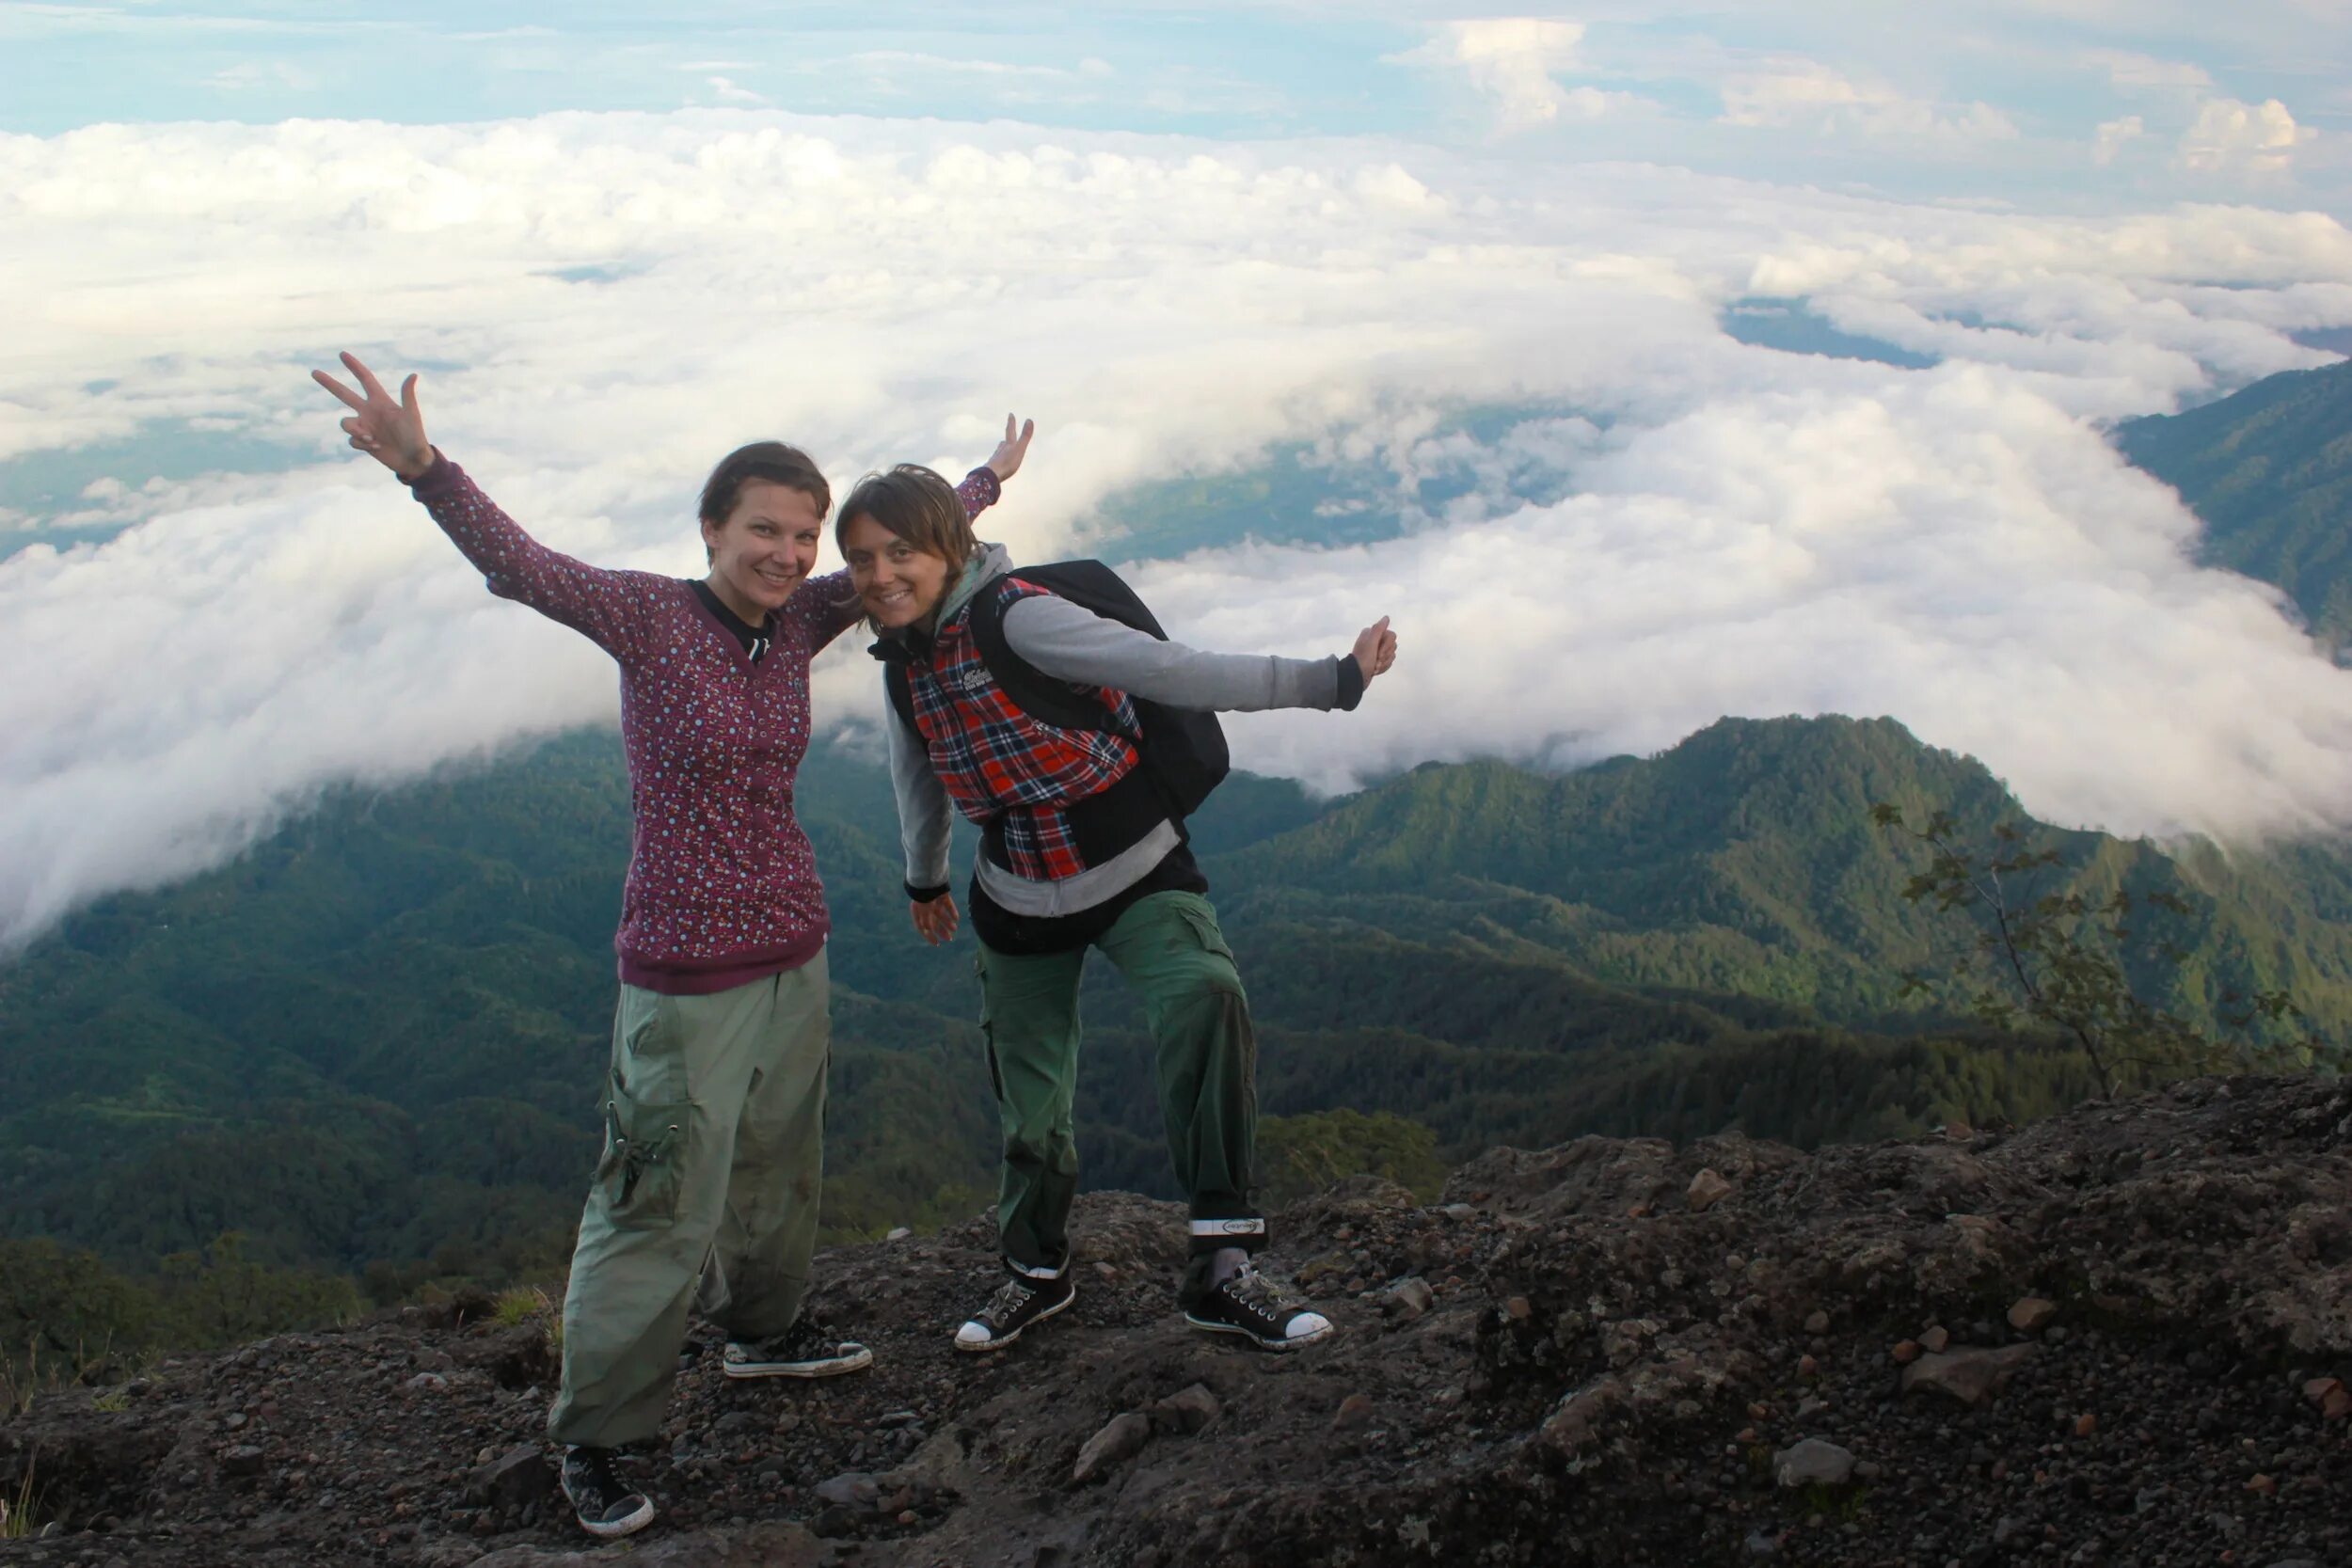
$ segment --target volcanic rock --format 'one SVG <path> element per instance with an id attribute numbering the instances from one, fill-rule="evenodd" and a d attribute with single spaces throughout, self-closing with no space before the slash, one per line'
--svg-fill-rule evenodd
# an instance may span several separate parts
<path id="1" fill-rule="evenodd" d="M 1923 1355 L 1905 1369 L 1900 1381 L 1902 1390 L 1927 1389 L 1941 1392 L 1967 1406 L 1982 1406 L 2038 1352 L 2035 1345 L 2022 1344 L 1998 1349 L 1964 1348 Z"/>
<path id="2" fill-rule="evenodd" d="M 1688 1206 L 1692 1212 L 1699 1212 L 1710 1208 L 1735 1190 L 1734 1185 L 1710 1167 L 1700 1170 L 1692 1180 L 1686 1193 Z"/>
<path id="3" fill-rule="evenodd" d="M 1779 1486 L 1790 1489 L 1815 1485 L 1839 1487 L 1852 1479 L 1856 1463 L 1855 1455 L 1844 1448 L 1818 1438 L 1805 1438 L 1774 1455 L 1773 1463 L 1774 1480 Z"/>
<path id="4" fill-rule="evenodd" d="M 1155 1427 L 1164 1432 L 1190 1434 L 1197 1433 L 1216 1421 L 1221 1411 L 1221 1404 L 1215 1393 L 1203 1385 L 1196 1383 L 1153 1403 L 1147 1412 Z"/>
<path id="5" fill-rule="evenodd" d="M 2057 1304 L 2043 1298 L 2028 1296 L 2018 1301 L 2010 1307 L 2007 1318 L 2011 1326 L 2022 1333 L 2036 1333 L 2047 1326 L 2058 1314 Z"/>
<path id="6" fill-rule="evenodd" d="M 875 1348 L 871 1370 L 817 1382 L 726 1380 L 702 1324 L 657 1442 L 619 1462 L 660 1513 L 623 1548 L 590 1544 L 547 1484 L 542 1429 L 555 1369 L 546 1321 L 505 1326 L 477 1295 L 141 1368 L 136 1386 L 64 1387 L 0 1411 L 0 1497 L 38 1496 L 32 1539 L 0 1540 L 0 1568 L 1215 1568 L 1779 1561 L 1817 1568 L 1951 1562 L 2352 1564 L 2352 1421 L 2332 1412 L 2352 1346 L 2352 1085 L 2250 1078 L 2194 1081 L 2016 1130 L 1802 1151 L 1753 1141 L 1579 1138 L 1548 1149 L 1492 1149 L 1458 1170 L 1436 1208 L 1375 1180 L 1346 1181 L 1277 1213 L 1267 1272 L 1298 1281 L 1340 1332 L 1307 1351 L 1275 1356 L 1188 1329 L 1171 1298 L 1186 1252 L 1184 1208 L 1118 1193 L 1083 1194 L 1072 1220 L 1080 1300 L 996 1355 L 955 1355 L 946 1340 L 999 1269 L 992 1218 L 820 1255 L 816 1308 Z M 1810 1441 L 1856 1455 L 1834 1513 L 1776 1473 Z M 2040 1290 L 2064 1315 L 2013 1345 L 2007 1307 Z M 1686 1194 L 1706 1169 L 1737 1195 L 1693 1211 Z M 429 1373 L 447 1386 L 419 1398 L 403 1386 Z M 1402 1298 L 1416 1279 L 1431 1291 L 1418 1314 Z M 1331 1427 L 1357 1395 L 1368 1418 Z"/>
<path id="7" fill-rule="evenodd" d="M 1115 1418 L 1081 1449 L 1072 1473 L 1073 1482 L 1083 1485 L 1140 1452 L 1152 1435 L 1152 1424 L 1144 1415 L 1129 1411 Z"/>

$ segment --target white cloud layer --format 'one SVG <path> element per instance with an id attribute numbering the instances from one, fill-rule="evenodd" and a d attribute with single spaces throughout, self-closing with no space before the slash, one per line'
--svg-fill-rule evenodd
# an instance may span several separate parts
<path id="1" fill-rule="evenodd" d="M 1958 146 L 1985 141 L 2015 139 L 2019 132 L 2009 117 L 1994 105 L 1979 102 L 1951 107 L 1907 95 L 1883 84 L 1859 82 L 1819 60 L 1778 59 L 1765 69 L 1733 74 L 1723 85 L 1724 122 L 1735 126 L 1857 134 L 1867 136 L 1918 139 Z"/>
<path id="2" fill-rule="evenodd" d="M 2112 86 L 2120 91 L 2134 92 L 2148 91 L 2201 93 L 2212 87 L 2211 74 L 2201 66 L 2185 61 L 2164 59 L 2136 53 L 2118 51 L 2092 51 L 2086 55 L 2086 63 L 2106 71 Z"/>
<path id="3" fill-rule="evenodd" d="M 2102 166 L 2110 166 L 2128 144 L 2144 136 L 2146 128 L 2140 116 L 2133 115 L 2104 122 L 2097 127 L 2094 142 L 2093 154 L 2095 162 Z"/>
<path id="4" fill-rule="evenodd" d="M 1497 132 L 1508 134 L 1559 121 L 1599 119 L 1614 106 L 1634 102 L 1629 94 L 1607 93 L 1588 86 L 1567 88 L 1554 78 L 1579 67 L 1579 47 L 1586 31 L 1581 24 L 1554 19 L 1518 17 L 1455 21 L 1441 24 L 1427 43 L 1392 58 L 1395 62 L 1419 65 L 1457 74 L 1492 105 Z"/>
<path id="5" fill-rule="evenodd" d="M 761 94 L 742 87 L 733 79 L 724 75 L 711 75 L 705 80 L 713 103 L 731 105 L 763 105 L 771 102 Z"/>
<path id="6" fill-rule="evenodd" d="M 2177 161 L 2184 168 L 2209 173 L 2280 174 L 2286 171 L 2299 148 L 2317 138 L 2315 129 L 2298 125 L 2285 105 L 2274 98 L 2256 105 L 2226 97 L 2205 101 L 2179 144 Z"/>
<path id="7" fill-rule="evenodd" d="M 1253 718 L 1235 724 L 1239 761 L 1334 784 L 1428 757 L 1493 752 L 1557 765 L 1662 746 L 1723 713 L 1894 713 L 1928 741 L 1980 754 L 2042 816 L 2131 832 L 2258 835 L 2352 826 L 2352 678 L 2312 649 L 2265 588 L 2191 565 L 2195 520 L 2109 452 L 2095 424 L 2321 357 L 2283 333 L 2352 320 L 2352 234 L 2322 215 L 2189 207 L 2094 223 L 1905 206 L 1626 166 L 1542 166 L 1366 141 L 1261 146 L 692 110 L 472 125 L 99 126 L 51 139 L 0 137 L 8 297 L 39 301 L 0 345 L 0 462 L 197 425 L 297 444 L 294 470 L 157 483 L 125 469 L 83 504 L 136 524 L 104 546 L 20 552 L 0 575 L 0 942 L 21 942 L 95 893 L 168 880 L 221 860 L 332 781 L 393 778 L 614 711 L 611 670 L 581 639 L 493 598 L 392 481 L 345 451 L 307 369 L 350 345 L 390 372 L 420 366 L 434 436 L 549 544 L 607 563 L 698 571 L 691 499 L 709 463 L 739 440 L 776 434 L 806 444 L 839 483 L 883 460 L 976 461 L 1009 406 L 1039 419 L 1039 446 L 988 530 L 1029 560 L 1065 547 L 1095 501 L 1147 479 L 1241 466 L 1279 440 L 1393 478 L 1454 475 L 1469 492 L 1394 542 L 1329 551 L 1242 547 L 1151 569 L 1147 592 L 1178 635 L 1229 649 L 1330 652 L 1376 613 L 1397 615 L 1405 657 L 1357 715 Z M 1747 294 L 1804 295 L 1836 325 L 1945 358 L 1930 372 L 1775 353 L 1724 337 L 1717 311 Z M 879 699 L 869 661 L 846 652 L 819 672 L 819 724 L 870 716 Z M 1493 440 L 1448 431 L 1446 411 L 1502 404 L 1552 410 Z M 1509 499 L 1531 472 L 1554 504 Z"/>

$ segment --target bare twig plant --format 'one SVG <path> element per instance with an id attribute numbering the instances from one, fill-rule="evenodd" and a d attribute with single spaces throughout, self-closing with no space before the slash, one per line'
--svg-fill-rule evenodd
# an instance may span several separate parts
<path id="1" fill-rule="evenodd" d="M 1905 974 L 1904 995 L 1952 988 L 1974 1016 L 1998 1028 L 2040 1028 L 2084 1053 L 2104 1093 L 2110 1097 L 2131 1084 L 2203 1071 L 2306 1069 L 2333 1054 L 2329 1047 L 2303 1033 L 2304 1018 L 2284 990 L 2257 990 L 2221 998 L 2222 1034 L 2211 1033 L 2136 991 L 2123 957 L 2135 941 L 2155 964 L 2177 968 L 2187 955 L 2161 933 L 2144 938 L 2132 922 L 2143 916 L 2184 918 L 2197 913 L 2188 901 L 2160 889 L 2135 895 L 2121 889 L 2102 899 L 2076 890 L 2048 891 L 2047 883 L 2066 863 L 2058 848 L 2034 844 L 2013 824 L 1995 825 L 1989 848 L 1963 844 L 1954 819 L 1941 811 L 1915 827 L 1898 806 L 1874 805 L 1872 820 L 1898 839 L 1928 852 L 1928 863 L 1903 889 L 1905 898 L 1942 912 L 1958 911 L 1976 925 L 1975 940 L 1955 974 L 1939 982 L 1918 974 Z"/>

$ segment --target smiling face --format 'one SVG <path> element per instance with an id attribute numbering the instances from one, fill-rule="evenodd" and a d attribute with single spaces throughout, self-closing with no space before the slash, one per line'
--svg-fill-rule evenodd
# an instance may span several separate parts
<path id="1" fill-rule="evenodd" d="M 702 521 L 702 533 L 710 555 L 709 586 L 732 612 L 755 626 L 786 602 L 814 568 L 824 517 L 818 501 L 805 491 L 762 479 L 747 479 L 739 485 L 734 507 L 723 522 Z"/>
<path id="2" fill-rule="evenodd" d="M 887 629 L 930 623 L 944 598 L 955 571 L 944 558 L 923 550 L 888 531 L 870 515 L 861 514 L 845 517 L 837 538 L 864 608 L 878 626 Z"/>

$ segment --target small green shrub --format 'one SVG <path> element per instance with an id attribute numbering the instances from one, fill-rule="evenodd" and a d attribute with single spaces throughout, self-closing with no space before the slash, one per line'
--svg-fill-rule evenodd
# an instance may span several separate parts
<path id="1" fill-rule="evenodd" d="M 515 1327 L 553 1310 L 553 1306 L 546 1292 L 537 1287 L 516 1287 L 503 1291 L 495 1299 L 492 1317 L 501 1327 Z"/>
<path id="2" fill-rule="evenodd" d="M 37 1466 L 29 1457 L 24 1473 L 12 1496 L 0 1491 L 0 1540 L 28 1539 L 38 1532 L 40 1523 L 36 1513 L 40 1497 L 37 1488 Z"/>

